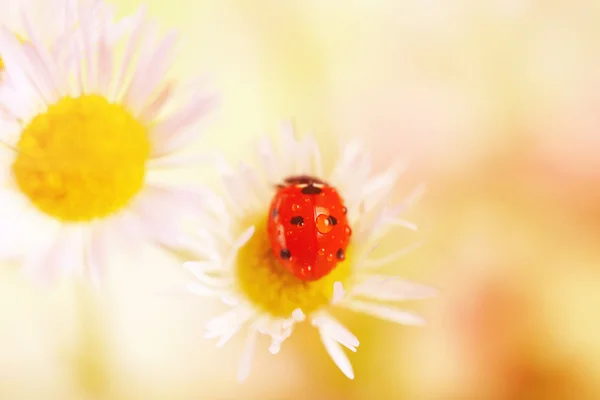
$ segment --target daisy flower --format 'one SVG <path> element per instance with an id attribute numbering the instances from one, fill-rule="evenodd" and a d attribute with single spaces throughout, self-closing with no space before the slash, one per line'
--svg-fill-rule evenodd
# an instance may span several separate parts
<path id="1" fill-rule="evenodd" d="M 64 17 L 63 27 L 55 37 L 43 37 L 27 13 L 23 15 L 25 42 L 5 27 L 0 27 L 0 53 L 3 59 L 3 80 L 0 86 L 0 141 L 3 145 L 0 160 L 2 187 L 0 191 L 0 244 L 2 256 L 18 260 L 24 272 L 45 281 L 67 274 L 87 277 L 97 284 L 102 276 L 102 268 L 114 253 L 134 254 L 146 244 L 166 245 L 180 227 L 181 217 L 197 205 L 202 193 L 194 187 L 167 183 L 164 172 L 187 166 L 196 161 L 181 152 L 197 135 L 196 123 L 202 121 L 213 103 L 213 97 L 194 86 L 189 94 L 178 90 L 174 82 L 166 77 L 172 63 L 177 38 L 175 34 L 160 34 L 157 25 L 146 19 L 144 9 L 125 19 L 115 21 L 112 8 L 97 0 L 65 1 L 53 12 Z"/>
<path id="2" fill-rule="evenodd" d="M 401 212 L 420 195 L 424 186 L 419 186 L 402 204 L 390 204 L 389 197 L 402 168 L 395 164 L 383 173 L 372 173 L 370 158 L 364 154 L 359 142 L 353 141 L 344 146 L 334 168 L 326 173 L 321 166 L 321 154 L 314 138 L 309 136 L 297 140 L 291 125 L 286 125 L 280 136 L 279 152 L 266 138 L 258 146 L 259 161 L 256 169 L 244 164 L 234 169 L 224 161 L 220 163 L 224 189 L 222 195 L 213 194 L 197 237 L 188 240 L 185 247 L 199 255 L 198 260 L 188 261 L 183 265 L 197 278 L 187 283 L 186 290 L 196 295 L 217 297 L 231 309 L 207 323 L 207 338 L 218 338 L 218 347 L 242 330 L 247 331 L 247 341 L 238 374 L 238 380 L 247 379 L 258 333 L 271 337 L 270 353 L 277 354 L 283 341 L 290 336 L 296 323 L 308 320 L 318 329 L 322 343 L 334 362 L 349 379 L 354 377 L 353 369 L 342 347 L 356 352 L 359 340 L 329 313 L 328 307 L 340 307 L 402 324 L 419 325 L 425 322 L 420 316 L 397 307 L 394 302 L 431 297 L 436 294 L 432 288 L 378 273 L 379 269 L 407 253 L 418 244 L 411 245 L 384 256 L 375 256 L 379 241 L 394 228 L 416 229 L 415 225 L 399 217 Z M 275 241 L 285 234 L 289 243 L 299 238 L 295 236 L 302 229 L 325 240 L 337 240 L 331 236 L 349 234 L 349 245 L 338 250 L 308 243 L 305 247 L 295 245 L 295 250 L 271 244 L 269 227 L 278 224 L 290 232 L 275 231 Z M 285 181 L 308 195 L 297 197 L 298 203 L 284 206 L 272 199 Z M 288 267 L 311 252 L 318 265 L 335 266 L 329 273 L 315 275 L 310 264 L 303 270 L 294 270 Z M 334 199 L 330 207 L 319 209 L 317 196 L 325 193 L 325 188 L 335 188 L 341 197 L 341 204 Z M 343 230 L 328 229 L 337 224 Z M 305 217 L 294 216 L 305 213 Z"/>

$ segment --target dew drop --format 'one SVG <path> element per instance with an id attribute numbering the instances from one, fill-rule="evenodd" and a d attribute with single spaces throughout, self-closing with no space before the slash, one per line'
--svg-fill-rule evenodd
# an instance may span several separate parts
<path id="1" fill-rule="evenodd" d="M 348 236 L 351 236 L 352 234 L 352 230 L 349 225 L 346 225 L 345 231 Z"/>
<path id="2" fill-rule="evenodd" d="M 326 234 L 328 233 L 333 229 L 333 225 L 332 225 L 328 215 L 324 214 L 321 214 L 317 216 L 316 221 L 316 227 L 318 232 L 322 234 Z"/>
<path id="3" fill-rule="evenodd" d="M 301 207 L 300 206 L 299 204 L 293 204 L 292 207 L 292 211 L 297 212 L 295 211 L 299 211 Z"/>
<path id="4" fill-rule="evenodd" d="M 333 259 L 333 255 L 331 252 L 327 257 L 327 261 L 332 261 Z"/>
<path id="5" fill-rule="evenodd" d="M 325 248 L 320 248 L 318 252 L 319 255 L 322 256 L 325 254 Z"/>

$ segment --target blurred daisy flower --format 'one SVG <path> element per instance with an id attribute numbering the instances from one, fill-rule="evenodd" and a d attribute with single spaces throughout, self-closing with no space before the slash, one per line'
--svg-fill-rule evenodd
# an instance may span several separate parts
<path id="1" fill-rule="evenodd" d="M 146 20 L 144 8 L 128 18 L 116 22 L 111 8 L 100 0 L 65 1 L 53 12 L 64 17 L 63 30 L 53 38 L 43 37 L 26 12 L 23 16 L 25 41 L 4 26 L 0 32 L 0 53 L 3 59 L 3 80 L 0 86 L 0 141 L 4 144 L 0 160 L 2 186 L 0 190 L 1 254 L 22 262 L 24 272 L 44 281 L 66 274 L 87 277 L 98 284 L 111 252 L 134 254 L 145 244 L 165 244 L 179 227 L 180 217 L 197 204 L 200 191 L 188 186 L 169 184 L 158 178 L 157 172 L 187 166 L 194 160 L 184 157 L 180 150 L 199 135 L 195 126 L 213 105 L 213 97 L 195 87 L 191 94 L 178 98 L 174 82 L 165 78 L 172 64 L 176 34 L 160 35 L 156 25 Z"/>
<path id="2" fill-rule="evenodd" d="M 307 319 L 318 329 L 322 343 L 334 362 L 349 379 L 354 377 L 353 369 L 341 346 L 355 352 L 360 341 L 327 311 L 330 306 L 341 307 L 401 324 L 418 325 L 425 323 L 421 316 L 400 309 L 392 303 L 435 296 L 435 289 L 404 280 L 399 277 L 383 275 L 377 271 L 412 250 L 415 244 L 376 258 L 374 252 L 383 237 L 396 227 L 417 229 L 412 223 L 400 218 L 400 214 L 421 194 L 423 187 L 419 187 L 401 204 L 389 204 L 389 196 L 401 171 L 400 165 L 394 165 L 382 173 L 372 174 L 370 160 L 359 143 L 353 141 L 344 146 L 340 157 L 332 171 L 324 173 L 321 163 L 321 154 L 314 137 L 296 138 L 292 125 L 286 125 L 281 134 L 279 151 L 275 151 L 269 140 L 263 139 L 259 144 L 260 166 L 256 168 L 243 165 L 236 170 L 223 161 L 221 165 L 224 187 L 223 198 L 215 194 L 197 238 L 192 238 L 185 246 L 201 255 L 199 261 L 189 261 L 183 264 L 197 279 L 189 282 L 186 290 L 194 294 L 219 297 L 231 309 L 207 323 L 207 338 L 219 338 L 217 346 L 221 346 L 242 329 L 247 331 L 247 341 L 238 374 L 239 381 L 247 379 L 259 332 L 271 337 L 270 353 L 277 354 L 283 341 L 291 335 L 295 324 Z M 277 249 L 269 238 L 268 225 L 273 218 L 286 218 L 306 210 L 314 222 L 304 219 L 306 226 L 333 240 L 332 234 L 343 235 L 342 231 L 329 229 L 338 221 L 350 236 L 349 245 L 338 250 L 317 246 L 306 246 L 306 252 L 314 251 L 317 262 L 337 260 L 337 265 L 322 277 L 313 274 L 311 267 L 295 272 L 284 266 L 304 256 L 295 252 L 303 247 Z M 286 181 L 308 190 L 306 206 L 292 204 L 285 210 L 272 200 L 280 184 Z M 334 212 L 332 207 L 322 209 L 310 202 L 310 196 L 323 194 L 322 188 L 334 188 L 343 199 Z M 290 220 L 290 229 L 302 227 L 302 222 Z M 281 229 L 276 235 L 286 234 Z"/>

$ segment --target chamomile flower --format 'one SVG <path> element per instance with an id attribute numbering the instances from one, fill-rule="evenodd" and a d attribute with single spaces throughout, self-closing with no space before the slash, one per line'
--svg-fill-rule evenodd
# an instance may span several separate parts
<path id="1" fill-rule="evenodd" d="M 133 254 L 147 244 L 165 245 L 180 227 L 181 217 L 197 205 L 202 192 L 192 187 L 167 183 L 162 174 L 197 161 L 183 156 L 181 151 L 198 133 L 196 123 L 202 121 L 213 104 L 213 96 L 194 87 L 189 95 L 177 92 L 175 83 L 167 79 L 177 39 L 175 34 L 160 34 L 156 25 L 146 19 L 144 9 L 127 19 L 115 20 L 112 9 L 103 2 L 95 0 L 66 1 L 54 13 L 64 16 L 64 27 L 54 38 L 44 37 L 24 13 L 25 42 L 5 27 L 0 28 L 0 52 L 4 63 L 3 81 L 0 87 L 0 141 L 3 145 L 0 160 L 2 183 L 0 190 L 0 254 L 22 262 L 22 271 L 45 280 L 68 274 L 88 277 L 97 283 L 111 252 Z"/>
<path id="2" fill-rule="evenodd" d="M 334 362 L 347 377 L 354 378 L 353 368 L 341 346 L 355 352 L 360 340 L 330 314 L 329 307 L 340 307 L 402 324 L 419 325 L 425 322 L 420 316 L 397 307 L 394 302 L 435 296 L 435 289 L 391 276 L 383 275 L 377 270 L 412 250 L 414 244 L 384 256 L 375 257 L 375 250 L 383 237 L 396 227 L 417 229 L 412 223 L 400 218 L 400 214 L 422 191 L 421 185 L 402 204 L 390 204 L 388 199 L 402 168 L 397 164 L 382 173 L 372 173 L 370 158 L 365 154 L 359 142 L 353 141 L 344 146 L 334 168 L 326 174 L 322 167 L 320 150 L 312 136 L 297 139 L 291 126 L 287 125 L 282 131 L 278 152 L 267 138 L 258 145 L 259 162 L 256 168 L 244 165 L 235 170 L 225 162 L 221 163 L 224 188 L 222 196 L 214 194 L 198 237 L 185 244 L 200 255 L 199 260 L 189 261 L 183 264 L 196 278 L 188 283 L 186 290 L 197 295 L 218 297 L 231 309 L 207 323 L 207 338 L 218 338 L 218 346 L 222 346 L 239 331 L 246 331 L 247 341 L 237 377 L 242 381 L 248 376 L 258 333 L 271 337 L 270 351 L 274 354 L 278 352 L 283 341 L 290 336 L 296 323 L 308 320 L 318 329 L 322 343 Z M 294 258 L 303 259 L 303 251 L 312 252 L 317 264 L 334 266 L 330 273 L 312 275 L 311 266 L 294 271 Z M 273 201 L 285 182 L 298 188 L 297 204 Z M 317 236 L 291 251 L 285 247 L 285 241 L 304 240 L 307 233 Z M 335 251 L 339 243 L 333 235 L 350 235 L 348 247 Z M 324 187 L 336 189 L 344 204 L 339 204 L 335 196 L 328 199 Z M 333 230 L 330 224 L 343 224 L 342 230 Z M 322 207 L 324 201 L 331 201 L 330 207 Z M 268 229 L 280 223 L 281 230 Z M 306 211 L 306 217 L 295 216 Z M 322 243 L 335 245 L 321 247 Z"/>

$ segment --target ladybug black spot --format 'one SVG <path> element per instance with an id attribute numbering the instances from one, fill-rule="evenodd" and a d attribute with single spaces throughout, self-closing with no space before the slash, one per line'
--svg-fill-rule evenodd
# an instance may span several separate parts
<path id="1" fill-rule="evenodd" d="M 280 252 L 280 256 L 283 260 L 287 260 L 291 258 L 291 254 L 289 250 L 287 249 L 282 249 Z"/>
<path id="2" fill-rule="evenodd" d="M 336 225 L 338 222 L 336 218 L 332 216 L 329 216 L 328 218 L 329 222 L 332 226 Z"/>
<path id="3" fill-rule="evenodd" d="M 304 218 L 301 216 L 295 216 L 290 219 L 291 224 L 298 226 L 302 226 L 304 223 Z"/>
<path id="4" fill-rule="evenodd" d="M 320 194 L 322 191 L 322 189 L 311 184 L 312 185 L 305 186 L 301 191 L 302 194 L 313 195 Z"/>
<path id="5" fill-rule="evenodd" d="M 336 256 L 338 260 L 343 260 L 345 259 L 345 255 L 344 250 L 340 248 L 340 249 L 337 250 Z"/>

